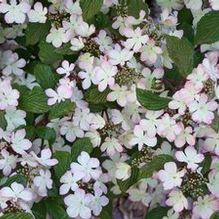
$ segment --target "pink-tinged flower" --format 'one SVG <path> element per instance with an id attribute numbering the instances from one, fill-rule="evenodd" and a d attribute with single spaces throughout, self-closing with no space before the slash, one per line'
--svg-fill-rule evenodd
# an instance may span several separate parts
<path id="1" fill-rule="evenodd" d="M 46 42 L 51 43 L 52 43 L 53 46 L 57 48 L 60 47 L 61 47 L 62 44 L 68 42 L 68 40 L 65 33 L 65 29 L 64 28 L 60 28 L 56 29 L 55 27 L 52 27 L 49 34 L 48 34 L 46 38 Z"/>
<path id="2" fill-rule="evenodd" d="M 90 127 L 91 115 L 89 108 L 85 108 L 81 109 L 80 108 L 76 108 L 75 111 L 75 113 L 73 117 L 73 123 L 75 126 L 79 126 L 82 130 L 86 131 L 89 130 Z"/>
<path id="3" fill-rule="evenodd" d="M 111 49 L 112 41 L 111 37 L 107 36 L 107 35 L 106 31 L 102 30 L 101 29 L 98 35 L 95 39 L 96 42 L 99 46 L 100 51 L 102 51 L 103 52 L 108 50 Z"/>
<path id="4" fill-rule="evenodd" d="M 45 91 L 46 95 L 49 97 L 48 101 L 48 105 L 53 105 L 57 102 L 60 103 L 60 102 L 65 100 L 66 99 L 70 99 L 73 93 L 72 90 L 73 89 L 69 86 L 65 85 L 61 85 L 57 88 L 57 92 L 50 88 Z"/>
<path id="5" fill-rule="evenodd" d="M 177 167 L 175 163 L 173 162 L 169 162 L 164 165 L 164 170 L 160 170 L 158 173 L 158 178 L 162 181 L 164 189 L 165 190 L 169 190 L 174 188 L 178 186 L 179 188 L 181 185 L 182 181 L 182 177 L 185 175 L 186 171 L 184 169 L 180 171 L 177 170 Z"/>
<path id="6" fill-rule="evenodd" d="M 11 83 L 10 79 L 7 78 L 3 80 L 0 79 L 0 110 L 4 110 L 11 106 L 17 106 L 18 104 L 18 99 L 20 95 L 18 91 L 16 89 L 12 89 L 11 84 Z"/>
<path id="7" fill-rule="evenodd" d="M 157 142 L 157 138 L 155 137 L 150 137 L 146 134 L 148 133 L 144 131 L 140 125 L 136 125 L 138 126 L 135 126 L 134 130 L 134 134 L 130 141 L 129 142 L 130 145 L 138 145 L 138 149 L 141 150 L 145 144 L 146 147 L 147 146 L 152 147 L 156 146 Z"/>
<path id="8" fill-rule="evenodd" d="M 67 206 L 67 211 L 68 215 L 72 218 L 76 218 L 79 216 L 83 219 L 87 219 L 91 218 L 91 210 L 88 206 L 89 202 L 91 201 L 90 196 L 89 194 L 85 194 L 85 191 L 81 189 L 79 189 L 73 194 L 71 194 L 64 198 L 64 201 Z"/>
<path id="9" fill-rule="evenodd" d="M 215 171 L 211 171 L 208 176 L 209 182 L 210 183 L 207 183 L 208 188 L 211 193 L 216 197 L 219 198 L 219 185 L 218 187 L 219 179 L 219 172 Z"/>
<path id="10" fill-rule="evenodd" d="M 184 129 L 183 124 L 181 124 L 182 130 L 177 136 L 174 142 L 176 147 L 180 148 L 184 146 L 187 143 L 192 146 L 195 145 L 196 139 L 194 135 L 193 134 L 192 135 L 193 131 L 192 127 L 189 126 L 185 128 Z"/>
<path id="11" fill-rule="evenodd" d="M 40 169 L 39 174 L 40 174 L 39 176 L 35 176 L 33 180 L 34 185 L 36 186 L 37 192 L 40 196 L 45 197 L 47 196 L 47 189 L 51 189 L 52 188 L 52 184 L 53 182 L 51 178 L 51 172 L 48 170 L 46 170 Z"/>
<path id="12" fill-rule="evenodd" d="M 166 200 L 166 204 L 169 206 L 173 207 L 174 211 L 176 212 L 180 212 L 184 209 L 188 209 L 188 202 L 184 195 L 183 194 L 180 190 L 174 190 L 169 193 L 169 198 Z"/>
<path id="13" fill-rule="evenodd" d="M 208 102 L 208 98 L 207 95 L 203 94 L 202 94 L 199 99 L 193 102 L 189 105 L 189 109 L 192 114 L 192 119 L 197 122 L 201 123 L 202 122 L 209 124 L 211 124 L 213 119 L 214 119 L 214 115 L 213 111 L 217 110 L 218 104 L 214 101 L 213 100 Z"/>
<path id="14" fill-rule="evenodd" d="M 198 199 L 195 203 L 194 201 L 193 214 L 193 218 L 196 219 L 209 219 L 213 213 L 219 210 L 219 200 L 212 195 L 207 195 L 203 197 L 198 197 Z"/>
<path id="15" fill-rule="evenodd" d="M 100 92 L 104 91 L 107 87 L 107 85 L 112 86 L 115 84 L 115 80 L 114 77 L 118 71 L 117 67 L 112 65 L 108 62 L 105 61 L 101 63 L 101 66 L 98 66 L 94 68 L 94 80 L 93 78 L 94 83 L 98 85 L 98 89 Z"/>
<path id="16" fill-rule="evenodd" d="M 142 47 L 141 52 L 141 60 L 144 61 L 148 62 L 150 64 L 155 64 L 159 55 L 162 54 L 162 50 L 161 48 L 156 46 L 154 40 L 149 40 L 146 45 Z"/>
<path id="17" fill-rule="evenodd" d="M 219 133 L 217 133 L 214 131 L 213 131 L 207 135 L 206 139 L 203 144 L 205 150 L 209 152 L 212 152 L 219 156 Z"/>
<path id="18" fill-rule="evenodd" d="M 113 49 L 109 51 L 108 50 L 109 62 L 113 65 L 118 65 L 120 64 L 121 66 L 125 65 L 126 62 L 130 60 L 133 56 L 134 53 L 131 51 L 125 48 L 122 49 L 120 45 L 118 44 L 116 44 L 114 48 L 115 49 Z"/>
<path id="19" fill-rule="evenodd" d="M 3 187 L 0 191 L 0 197 L 4 197 L 9 199 L 10 200 L 15 201 L 15 202 L 19 200 L 26 201 L 26 202 L 33 201 L 34 196 L 33 195 L 33 194 L 29 189 L 25 188 L 24 187 L 22 184 L 18 184 L 17 182 L 13 182 L 10 187 Z"/>
<path id="20" fill-rule="evenodd" d="M 78 157 L 77 159 L 78 163 L 74 162 L 71 165 L 71 170 L 73 174 L 81 179 L 85 182 L 88 182 L 92 178 L 96 180 L 98 179 L 101 173 L 101 170 L 99 169 L 100 163 L 98 159 L 96 158 L 90 158 L 89 154 L 88 153 L 83 151 Z"/>
<path id="21" fill-rule="evenodd" d="M 30 6 L 26 1 L 22 1 L 17 3 L 17 0 L 10 0 L 10 4 L 4 3 L 0 3 L 0 12 L 5 14 L 4 18 L 6 22 L 10 24 L 15 22 L 20 24 L 25 22 L 26 16 L 31 7 Z"/>
<path id="22" fill-rule="evenodd" d="M 10 153 L 5 149 L 4 148 L 1 152 L 2 159 L 1 157 L 0 160 L 0 169 L 3 170 L 3 174 L 6 176 L 9 176 L 11 173 L 12 169 L 15 169 L 17 164 L 17 156 L 16 156 L 12 154 L 10 156 Z"/>
<path id="23" fill-rule="evenodd" d="M 66 76 L 67 77 L 69 76 L 74 69 L 75 65 L 74 64 L 70 64 L 68 61 L 64 60 L 62 63 L 62 67 L 59 67 L 57 70 L 56 69 L 57 73 L 62 75 L 62 74 Z"/>
<path id="24" fill-rule="evenodd" d="M 47 18 L 46 15 L 48 11 L 48 10 L 45 6 L 44 8 L 41 2 L 36 2 L 34 5 L 34 9 L 31 9 L 28 13 L 29 20 L 30 22 L 45 23 Z"/>
<path id="25" fill-rule="evenodd" d="M 204 159 L 204 155 L 202 154 L 198 154 L 195 148 L 191 146 L 189 146 L 183 151 L 185 152 L 179 151 L 177 151 L 175 155 L 178 161 L 187 163 L 187 168 L 193 170 L 191 171 L 195 171 L 198 167 L 199 166 L 198 164 L 202 162 Z"/>
<path id="26" fill-rule="evenodd" d="M 166 113 L 159 121 L 157 127 L 157 133 L 161 136 L 166 138 L 171 142 L 172 142 L 176 139 L 177 135 L 179 135 L 182 129 L 181 125 L 178 123 L 176 123 L 175 119 L 169 116 L 170 115 Z"/>
<path id="27" fill-rule="evenodd" d="M 52 153 L 50 149 L 48 147 L 47 149 L 43 149 L 41 152 L 41 157 L 37 157 L 34 152 L 33 154 L 32 152 L 32 154 L 36 160 L 37 162 L 46 167 L 48 167 L 55 166 L 58 162 L 58 160 L 56 159 L 51 159 L 52 155 Z"/>
<path id="28" fill-rule="evenodd" d="M 103 151 L 107 151 L 105 152 L 111 157 L 117 152 L 121 152 L 123 151 L 123 147 L 122 146 L 117 139 L 112 137 L 113 138 L 108 137 L 103 141 L 105 142 L 101 145 L 101 149 L 102 153 Z"/>
<path id="29" fill-rule="evenodd" d="M 209 2 L 213 10 L 219 10 L 219 1 L 217 0 L 209 0 Z"/>
<path id="30" fill-rule="evenodd" d="M 123 107 L 127 105 L 128 103 L 135 102 L 136 100 L 136 95 L 134 91 L 130 91 L 126 86 L 120 86 L 117 84 L 116 84 L 110 88 L 113 91 L 108 94 L 107 99 L 109 101 L 116 101 L 119 105 Z"/>
<path id="31" fill-rule="evenodd" d="M 14 151 L 19 154 L 24 154 L 26 150 L 30 149 L 32 145 L 32 143 L 27 139 L 25 139 L 26 133 L 25 129 L 20 129 L 22 130 L 17 130 L 17 131 L 12 133 L 11 140 L 11 146 Z"/>
<path id="32" fill-rule="evenodd" d="M 134 30 L 131 28 L 125 28 L 123 31 L 124 35 L 128 38 L 124 43 L 124 45 L 127 49 L 131 50 L 132 48 L 134 52 L 139 52 L 140 48 L 145 44 L 146 44 L 149 38 L 148 35 L 141 35 L 143 34 L 143 30 L 142 30 L 138 27 Z"/>
<path id="33" fill-rule="evenodd" d="M 72 171 L 68 171 L 61 177 L 60 182 L 63 184 L 60 187 L 60 194 L 63 195 L 67 194 L 70 190 L 72 191 L 76 191 L 79 187 L 77 183 L 80 179 L 82 177 L 77 177 L 70 172 Z"/>

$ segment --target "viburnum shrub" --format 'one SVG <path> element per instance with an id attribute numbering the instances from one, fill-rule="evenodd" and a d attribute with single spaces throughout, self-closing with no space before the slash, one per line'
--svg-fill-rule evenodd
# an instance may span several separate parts
<path id="1" fill-rule="evenodd" d="M 1 0 L 0 7 L 0 168 L 0 219 L 58 219 L 79 218 L 88 219 L 96 216 L 102 219 L 111 219 L 116 200 L 124 196 L 133 202 L 142 202 L 147 208 L 145 219 L 219 219 L 219 40 L 219 0 L 159 0 L 155 1 L 129 0 Z"/>

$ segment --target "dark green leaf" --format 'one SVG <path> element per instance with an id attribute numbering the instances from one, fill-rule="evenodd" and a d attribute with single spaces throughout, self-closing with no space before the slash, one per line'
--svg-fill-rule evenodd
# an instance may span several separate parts
<path id="1" fill-rule="evenodd" d="M 5 215 L 0 217 L 0 219 L 33 219 L 33 216 L 31 214 L 25 213 L 7 213 L 9 214 L 5 214 Z"/>
<path id="2" fill-rule="evenodd" d="M 27 178 L 25 176 L 19 174 L 9 177 L 4 185 L 5 186 L 9 186 L 14 182 L 16 182 L 20 184 L 26 185 L 27 181 Z"/>
<path id="3" fill-rule="evenodd" d="M 69 218 L 64 208 L 60 205 L 54 201 L 52 200 L 48 200 L 45 202 L 46 208 L 48 212 L 52 217 L 54 219 L 69 219 Z"/>
<path id="4" fill-rule="evenodd" d="M 66 100 L 66 101 L 58 103 L 51 107 L 49 114 L 49 118 L 50 120 L 61 117 L 68 114 L 69 112 L 73 112 L 75 107 L 75 104 L 70 101 L 71 100 Z"/>
<path id="5" fill-rule="evenodd" d="M 65 172 L 69 169 L 70 169 L 71 159 L 71 154 L 67 152 L 63 151 L 57 151 L 56 153 L 55 151 L 54 158 L 57 159 L 59 161 L 57 165 L 54 168 L 56 179 L 59 181 L 62 175 L 64 175 Z"/>
<path id="6" fill-rule="evenodd" d="M 204 15 L 198 23 L 197 26 L 197 31 L 195 37 L 195 43 L 198 44 L 210 44 L 219 41 L 219 12 L 217 11 L 213 11 Z"/>
<path id="7" fill-rule="evenodd" d="M 177 67 L 181 75 L 185 77 L 192 72 L 193 68 L 193 48 L 190 42 L 185 38 L 180 39 L 176 37 L 172 36 L 168 36 L 166 37 L 167 41 L 167 45 L 168 53 L 170 57 L 174 63 Z"/>
<path id="8" fill-rule="evenodd" d="M 137 88 L 136 92 L 137 94 L 137 98 L 140 104 L 146 108 L 146 109 L 151 110 L 159 110 L 163 109 L 168 106 L 168 104 L 170 101 L 170 99 L 162 97 L 150 91 L 148 91 L 140 89 Z"/>
<path id="9" fill-rule="evenodd" d="M 34 204 L 31 210 L 32 210 L 33 213 L 36 219 L 45 219 L 46 217 L 47 211 L 45 207 L 45 205 L 43 201 L 39 201 L 41 202 L 35 203 Z"/>
<path id="10" fill-rule="evenodd" d="M 202 171 L 201 169 L 202 174 L 205 174 L 209 172 L 211 166 L 212 160 L 212 158 L 210 154 L 209 154 L 205 155 L 205 157 L 204 162 L 203 160 L 201 167 L 202 165 Z"/>
<path id="11" fill-rule="evenodd" d="M 80 5 L 82 9 L 83 15 L 84 20 L 87 21 L 92 18 L 99 12 L 102 6 L 103 2 L 103 0 L 80 0 Z"/>
<path id="12" fill-rule="evenodd" d="M 41 41 L 39 45 L 40 50 L 39 53 L 39 57 L 42 62 L 46 64 L 53 64 L 59 60 L 60 60 L 64 57 L 62 55 L 56 52 L 55 53 L 55 49 L 52 44 L 46 43 L 45 41 Z"/>
<path id="13" fill-rule="evenodd" d="M 210 218 L 211 219 L 219 219 L 219 212 L 215 212 Z"/>
<path id="14" fill-rule="evenodd" d="M 79 139 L 75 141 L 72 147 L 71 156 L 72 158 L 71 159 L 72 161 L 76 161 L 78 156 L 80 155 L 82 151 L 84 151 L 88 153 L 89 155 L 93 150 L 93 146 L 89 138 L 81 138 L 83 139 Z"/>
<path id="15" fill-rule="evenodd" d="M 138 180 L 145 178 L 151 177 L 155 171 L 158 171 L 163 168 L 165 163 L 172 161 L 173 161 L 173 158 L 169 155 L 158 155 L 153 158 L 151 162 L 142 167 L 139 172 Z"/>
<path id="16" fill-rule="evenodd" d="M 34 131 L 36 131 L 36 135 L 40 138 L 46 140 L 48 140 L 50 144 L 53 144 L 55 141 L 56 137 L 56 133 L 54 129 L 53 128 L 45 127 L 39 127 Z"/>
<path id="17" fill-rule="evenodd" d="M 23 110 L 29 112 L 36 113 L 38 114 L 47 112 L 49 110 L 49 106 L 47 104 L 47 97 L 41 87 L 36 86 L 30 91 L 25 91 L 21 96 L 19 100 L 20 102 L 19 107 Z"/>
<path id="18" fill-rule="evenodd" d="M 55 73 L 52 71 L 51 67 L 45 64 L 36 64 L 34 68 L 34 73 L 37 81 L 41 86 L 41 87 L 45 89 L 49 88 L 53 88 L 56 85 L 57 81 L 57 77 L 55 77 Z"/>
<path id="19" fill-rule="evenodd" d="M 4 111 L 0 111 L 0 129 L 1 127 L 4 131 L 6 129 L 7 123 L 6 118 L 5 120 L 5 115 Z"/>
<path id="20" fill-rule="evenodd" d="M 169 208 L 162 207 L 159 207 L 155 208 L 148 212 L 145 218 L 146 219 L 161 219 L 166 216 L 169 209 Z"/>
<path id="21" fill-rule="evenodd" d="M 107 89 L 102 92 L 100 92 L 96 86 L 94 87 L 92 87 L 87 90 L 85 96 L 86 101 L 90 103 L 95 104 L 106 103 L 107 101 L 107 96 L 110 92 L 110 89 Z"/>
<path id="22" fill-rule="evenodd" d="M 144 10 L 146 12 L 146 16 L 148 16 L 148 5 L 142 0 L 129 0 L 128 3 L 128 15 L 133 16 L 136 18 L 139 18 L 140 14 L 139 16 L 141 10 Z"/>
<path id="23" fill-rule="evenodd" d="M 26 35 L 26 45 L 34 45 L 38 43 L 41 40 L 46 37 L 49 32 L 50 27 L 50 23 L 48 22 L 46 23 L 29 23 L 27 24 Z"/>

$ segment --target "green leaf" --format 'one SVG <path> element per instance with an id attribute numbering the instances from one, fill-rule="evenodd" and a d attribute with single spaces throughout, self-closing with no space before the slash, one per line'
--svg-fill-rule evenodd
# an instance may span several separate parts
<path id="1" fill-rule="evenodd" d="M 4 131 L 5 130 L 7 126 L 7 122 L 5 118 L 5 114 L 4 111 L 0 111 L 0 129 L 1 127 Z"/>
<path id="2" fill-rule="evenodd" d="M 150 91 L 148 91 L 140 89 L 137 88 L 136 91 L 137 95 L 137 99 L 141 105 L 145 107 L 146 109 L 151 110 L 159 110 L 163 109 L 167 107 L 169 102 L 170 102 L 170 99 L 162 97 Z"/>
<path id="3" fill-rule="evenodd" d="M 169 209 L 169 208 L 162 207 L 159 207 L 155 208 L 148 212 L 145 218 L 146 219 L 161 219 L 166 216 Z"/>
<path id="4" fill-rule="evenodd" d="M 34 203 L 33 207 L 31 208 L 33 209 L 31 209 L 36 219 L 45 219 L 46 217 L 47 211 L 45 207 L 44 201 L 41 201 L 37 203 Z"/>
<path id="5" fill-rule="evenodd" d="M 47 200 L 45 203 L 47 210 L 50 215 L 50 217 L 51 215 L 53 219 L 69 219 L 69 218 L 64 208 L 59 204 L 56 201 L 52 200 Z"/>
<path id="6" fill-rule="evenodd" d="M 99 12 L 102 6 L 103 2 L 103 0 L 80 0 L 80 5 L 82 9 L 83 14 L 82 14 L 85 21 L 87 21 L 92 18 Z"/>
<path id="7" fill-rule="evenodd" d="M 73 112 L 75 108 L 75 104 L 70 101 L 71 100 L 66 100 L 66 101 L 58 103 L 51 107 L 51 108 L 49 112 L 49 119 L 51 120 L 57 118 L 59 118 L 63 116 L 69 114 L 67 113 Z"/>
<path id="8" fill-rule="evenodd" d="M 26 177 L 22 175 L 19 174 L 9 177 L 4 185 L 5 186 L 9 186 L 14 182 L 16 182 L 20 184 L 26 185 L 27 181 L 27 177 Z"/>
<path id="9" fill-rule="evenodd" d="M 96 86 L 92 86 L 94 87 L 89 88 L 86 93 L 85 96 L 86 101 L 90 103 L 95 104 L 106 103 L 107 101 L 107 96 L 110 92 L 110 88 L 109 90 L 108 88 L 102 92 L 100 92 Z"/>
<path id="10" fill-rule="evenodd" d="M 131 175 L 129 179 L 123 181 L 121 180 L 117 180 L 118 186 L 119 184 L 120 189 L 122 192 L 126 192 L 131 186 L 138 182 L 139 170 L 138 168 L 134 167 L 133 169 L 132 167 Z"/>
<path id="11" fill-rule="evenodd" d="M 103 208 L 99 217 L 101 219 L 112 219 L 113 217 L 113 205 L 111 200 L 108 205 Z"/>
<path id="12" fill-rule="evenodd" d="M 38 114 L 47 112 L 50 109 L 48 105 L 47 104 L 47 97 L 41 87 L 36 86 L 30 91 L 26 91 L 22 94 L 19 100 L 19 105 L 20 109 L 21 109 L 28 112 L 36 113 Z"/>
<path id="13" fill-rule="evenodd" d="M 36 135 L 40 138 L 46 140 L 48 140 L 51 146 L 55 141 L 56 139 L 56 133 L 54 129 L 49 127 L 39 127 L 34 131 L 36 131 Z"/>
<path id="14" fill-rule="evenodd" d="M 81 138 L 83 139 L 79 139 L 75 141 L 72 147 L 71 154 L 71 159 L 72 161 L 76 161 L 78 156 L 80 155 L 82 151 L 84 151 L 88 153 L 89 155 L 93 150 L 93 146 L 89 138 Z"/>
<path id="15" fill-rule="evenodd" d="M 194 54 L 193 48 L 190 42 L 185 38 L 180 39 L 176 37 L 172 36 L 168 36 L 166 37 L 167 41 L 167 47 L 168 53 L 170 57 L 174 63 L 177 67 L 181 75 L 185 77 L 192 72 L 193 68 L 193 52 Z"/>
<path id="16" fill-rule="evenodd" d="M 197 26 L 197 31 L 195 37 L 195 43 L 198 44 L 210 44 L 219 41 L 219 12 L 217 11 L 213 11 L 204 15 L 198 23 Z"/>
<path id="17" fill-rule="evenodd" d="M 210 169 L 212 161 L 212 156 L 209 154 L 205 155 L 205 157 L 204 162 L 203 160 L 201 167 L 202 165 L 202 170 L 201 171 L 203 175 L 208 173 Z"/>
<path id="18" fill-rule="evenodd" d="M 34 68 L 34 73 L 37 81 L 41 86 L 41 87 L 45 89 L 49 88 L 53 88 L 56 85 L 57 81 L 57 77 L 55 77 L 55 73 L 52 71 L 51 67 L 45 64 L 36 64 Z"/>
<path id="19" fill-rule="evenodd" d="M 158 171 L 163 168 L 165 163 L 173 161 L 173 157 L 172 157 L 169 155 L 158 155 L 153 158 L 151 162 L 150 162 L 144 166 L 139 170 L 138 180 L 142 180 L 140 179 L 151 177 L 155 171 Z"/>
<path id="20" fill-rule="evenodd" d="M 31 214 L 25 213 L 10 213 L 6 214 L 0 217 L 0 219 L 33 219 L 33 216 Z"/>
<path id="21" fill-rule="evenodd" d="M 219 212 L 218 211 L 214 213 L 210 218 L 211 219 L 219 219 Z"/>
<path id="22" fill-rule="evenodd" d="M 51 26 L 49 22 L 45 23 L 29 23 L 27 24 L 26 35 L 26 45 L 34 45 L 38 43 L 38 42 L 44 38 L 46 38 L 47 34 L 49 33 L 50 27 Z"/>
<path id="23" fill-rule="evenodd" d="M 51 64 L 51 65 L 53 64 L 59 60 L 60 60 L 64 57 L 62 55 L 56 52 L 55 53 L 55 48 L 51 45 L 53 44 L 46 43 L 45 41 L 41 41 L 39 45 L 39 50 L 40 48 L 39 54 L 38 54 L 41 61 L 46 64 Z"/>
<path id="24" fill-rule="evenodd" d="M 66 171 L 70 168 L 71 160 L 71 154 L 69 152 L 63 151 L 57 151 L 56 153 L 55 151 L 54 158 L 57 159 L 59 161 L 57 165 L 56 164 L 54 168 L 55 176 L 58 182 L 60 180 L 61 176 L 63 176 Z"/>
<path id="25" fill-rule="evenodd" d="M 129 0 L 128 3 L 128 15 L 133 16 L 136 18 L 139 18 L 140 14 L 139 16 L 141 10 L 144 10 L 146 12 L 146 16 L 148 16 L 149 11 L 148 6 L 143 0 Z"/>

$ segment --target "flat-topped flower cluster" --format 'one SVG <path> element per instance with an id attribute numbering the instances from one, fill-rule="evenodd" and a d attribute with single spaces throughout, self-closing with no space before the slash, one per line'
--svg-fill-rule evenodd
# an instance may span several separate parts
<path id="1" fill-rule="evenodd" d="M 219 47 L 219 0 L 160 0 L 152 1 L 136 0 L 48 0 L 1 0 L 0 5 L 0 196 L 0 216 L 23 214 L 33 218 L 82 218 L 87 219 L 97 215 L 105 219 L 112 211 L 114 200 L 126 195 L 133 202 L 141 202 L 147 209 L 147 214 L 157 211 L 161 219 L 209 219 L 219 211 Z M 158 13 L 154 13 L 154 4 L 159 8 Z"/>

